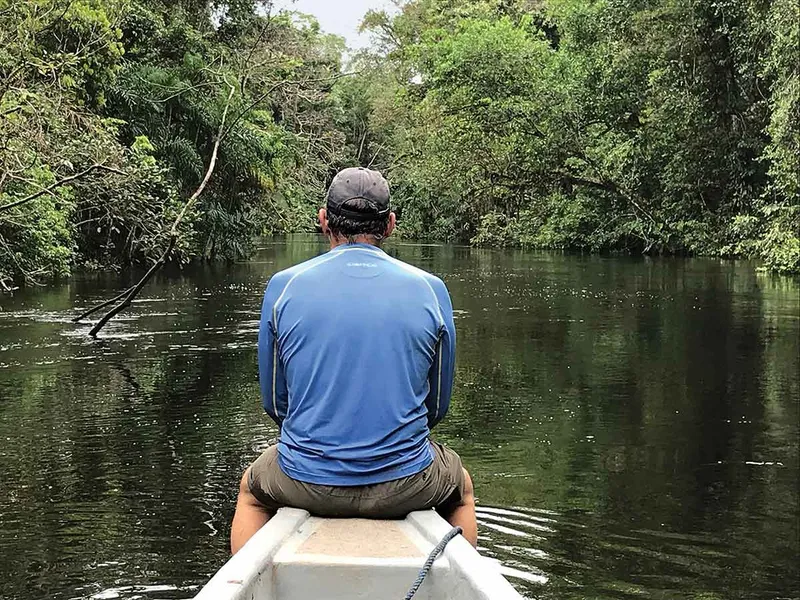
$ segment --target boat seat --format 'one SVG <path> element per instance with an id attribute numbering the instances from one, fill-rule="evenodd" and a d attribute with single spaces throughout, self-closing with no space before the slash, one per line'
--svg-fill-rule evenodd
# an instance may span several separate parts
<path id="1" fill-rule="evenodd" d="M 401 521 L 378 521 L 363 519 L 329 519 L 315 522 L 311 518 L 313 531 L 299 546 L 296 551 L 296 555 L 317 555 L 362 558 L 406 558 L 425 557 L 420 547 L 419 540 L 415 541 L 409 536 L 408 530 L 403 527 Z"/>
<path id="2" fill-rule="evenodd" d="M 398 597 L 398 590 L 408 589 L 413 582 L 433 545 L 406 521 L 381 521 L 362 519 L 321 519 L 310 516 L 284 544 L 274 558 L 275 600 L 294 598 L 317 598 L 320 590 L 326 590 L 326 600 L 378 600 Z M 441 557 L 434 566 L 431 573 L 444 573 L 450 568 L 447 558 Z M 429 595 L 421 589 L 420 600 L 424 600 Z"/>

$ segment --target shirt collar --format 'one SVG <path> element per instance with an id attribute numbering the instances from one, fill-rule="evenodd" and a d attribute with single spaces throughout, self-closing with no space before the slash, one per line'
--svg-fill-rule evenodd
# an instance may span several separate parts
<path id="1" fill-rule="evenodd" d="M 356 248 L 372 251 L 384 252 L 382 249 L 374 245 L 366 243 L 347 243 L 336 247 L 329 252 L 335 253 L 343 251 L 348 249 L 352 249 Z"/>

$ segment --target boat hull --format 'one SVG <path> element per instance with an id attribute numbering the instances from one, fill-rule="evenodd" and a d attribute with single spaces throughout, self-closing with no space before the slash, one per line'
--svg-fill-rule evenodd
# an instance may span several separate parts
<path id="1" fill-rule="evenodd" d="M 194 599 L 203 600 L 401 600 L 412 585 L 430 551 L 450 531 L 450 526 L 433 511 L 414 512 L 403 521 L 376 521 L 361 519 L 319 519 L 299 509 L 281 509 L 237 554 L 228 561 Z M 458 536 L 448 543 L 442 556 L 437 560 L 414 598 L 418 600 L 519 600 L 523 599 L 492 565 L 480 556 L 464 538 Z"/>

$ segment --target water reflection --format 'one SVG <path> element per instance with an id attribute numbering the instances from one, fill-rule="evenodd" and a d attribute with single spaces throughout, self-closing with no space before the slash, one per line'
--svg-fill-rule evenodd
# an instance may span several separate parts
<path id="1" fill-rule="evenodd" d="M 794 281 L 757 276 L 750 265 L 707 261 L 609 259 L 396 244 L 391 253 L 444 276 L 453 294 L 459 338 L 457 388 L 451 412 L 435 434 L 459 451 L 473 474 L 480 503 L 480 548 L 530 598 L 785 598 L 798 596 L 798 435 L 800 288 Z M 0 598 L 187 598 L 223 561 L 238 474 L 275 430 L 260 411 L 255 362 L 255 340 L 261 294 L 270 273 L 318 253 L 318 242 L 301 239 L 267 244 L 254 262 L 165 273 L 98 344 L 86 339 L 87 326 L 70 324 L 71 316 L 125 283 L 103 276 L 78 278 L 66 285 L 0 298 L 0 487 Z"/>

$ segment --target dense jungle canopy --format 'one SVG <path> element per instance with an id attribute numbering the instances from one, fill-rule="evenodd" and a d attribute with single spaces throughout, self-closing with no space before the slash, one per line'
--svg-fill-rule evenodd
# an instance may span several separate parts
<path id="1" fill-rule="evenodd" d="M 800 273 L 800 38 L 797 0 L 408 0 L 393 13 L 370 12 L 362 26 L 375 35 L 372 49 L 348 55 L 343 39 L 324 34 L 312 17 L 274 9 L 270 2 L 246 0 L 0 0 L 0 287 L 45 282 L 76 267 L 109 268 L 148 263 L 164 251 L 174 219 L 203 178 L 218 137 L 220 157 L 208 187 L 182 222 L 173 260 L 244 258 L 257 235 L 311 230 L 327 183 L 339 168 L 358 164 L 383 170 L 391 181 L 403 236 L 497 246 L 516 245 L 586 251 L 758 258 L 772 272 Z"/>

